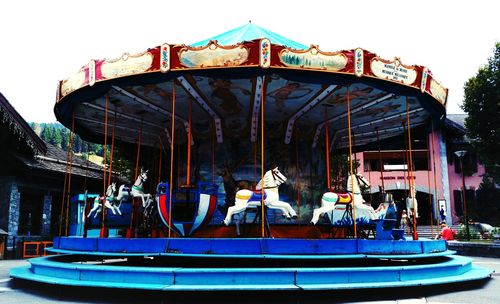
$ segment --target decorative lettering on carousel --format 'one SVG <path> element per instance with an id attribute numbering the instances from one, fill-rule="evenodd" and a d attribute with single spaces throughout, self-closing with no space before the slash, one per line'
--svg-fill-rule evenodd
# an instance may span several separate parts
<path id="1" fill-rule="evenodd" d="M 412 84 L 416 78 L 416 71 L 412 69 L 405 68 L 397 61 L 394 63 L 390 63 L 384 62 L 376 59 L 371 62 L 371 68 L 373 73 L 378 77 L 408 84 Z"/>
<path id="2" fill-rule="evenodd" d="M 412 177 L 406 176 L 384 176 L 383 179 L 386 180 L 398 180 L 411 179 L 409 178 L 413 179 L 416 179 L 416 176 L 410 176 Z M 382 177 L 379 178 L 382 179 Z"/>

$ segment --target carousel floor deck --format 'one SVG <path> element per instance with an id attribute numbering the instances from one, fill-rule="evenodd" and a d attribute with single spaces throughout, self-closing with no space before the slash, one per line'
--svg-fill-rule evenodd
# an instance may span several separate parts
<path id="1" fill-rule="evenodd" d="M 117 238 L 92 238 L 70 237 L 58 237 L 54 239 L 54 245 L 49 251 L 63 253 L 76 253 L 84 255 L 117 255 L 135 254 L 152 256 L 157 255 L 178 254 L 182 255 L 247 256 L 299 255 L 306 256 L 321 256 L 325 255 L 336 256 L 346 255 L 350 257 L 359 256 L 365 257 L 373 255 L 377 256 L 386 255 L 390 256 L 399 255 L 405 257 L 409 255 L 424 256 L 445 252 L 447 248 L 445 241 L 423 239 L 416 241 L 411 240 L 403 241 L 353 239 L 290 239 L 234 238 L 156 238 L 152 239 L 142 238 L 133 239 Z"/>
<path id="2" fill-rule="evenodd" d="M 491 270 L 473 266 L 470 258 L 455 256 L 455 252 L 448 250 L 445 241 L 425 240 L 388 241 L 351 239 L 248 239 L 192 238 L 147 239 L 97 238 L 61 237 L 54 240 L 54 247 L 49 250 L 58 255 L 30 259 L 31 266 L 12 269 L 11 276 L 15 278 L 58 285 L 174 291 L 269 290 L 334 290 L 417 286 L 452 283 L 483 279 L 491 275 Z"/>

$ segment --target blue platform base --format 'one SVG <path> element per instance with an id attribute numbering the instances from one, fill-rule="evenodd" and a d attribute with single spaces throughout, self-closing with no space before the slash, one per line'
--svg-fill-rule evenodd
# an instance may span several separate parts
<path id="1" fill-rule="evenodd" d="M 473 266 L 470 258 L 455 256 L 446 247 L 446 242 L 429 240 L 413 241 L 336 240 L 271 239 L 107 239 L 57 238 L 52 251 L 70 253 L 30 259 L 31 266 L 13 269 L 10 275 L 14 278 L 59 285 L 173 291 L 273 290 L 335 290 L 417 286 L 455 283 L 483 279 L 491 275 L 492 270 Z"/>

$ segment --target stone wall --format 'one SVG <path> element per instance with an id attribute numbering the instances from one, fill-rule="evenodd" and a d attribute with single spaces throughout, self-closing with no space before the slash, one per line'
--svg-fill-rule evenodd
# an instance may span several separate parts
<path id="1" fill-rule="evenodd" d="M 18 232 L 19 223 L 20 205 L 20 200 L 21 196 L 16 182 L 11 184 L 10 195 L 9 217 L 8 224 L 8 232 L 9 234 L 7 244 L 7 249 L 9 250 L 13 247 L 14 243 L 14 236 L 17 236 Z"/>
<path id="2" fill-rule="evenodd" d="M 18 232 L 19 223 L 20 201 L 21 196 L 18 187 L 17 183 L 11 180 L 6 179 L 2 179 L 0 183 L 0 214 L 3 216 L 0 216 L 0 228 L 1 228 L 8 232 L 7 245 L 7 250 L 10 251 L 12 250 L 14 243 L 14 236 L 16 236 Z"/>

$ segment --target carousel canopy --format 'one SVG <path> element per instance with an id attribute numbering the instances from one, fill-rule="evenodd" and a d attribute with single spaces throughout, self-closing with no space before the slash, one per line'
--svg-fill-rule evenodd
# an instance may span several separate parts
<path id="1" fill-rule="evenodd" d="M 186 143 L 190 116 L 192 123 L 192 145 L 198 139 L 214 138 L 220 143 L 227 139 L 257 141 L 259 132 L 261 104 L 265 105 L 265 137 L 288 145 L 296 137 L 309 141 L 313 147 L 324 139 L 326 121 L 329 129 L 331 149 L 349 146 L 348 130 L 349 115 L 354 145 L 361 146 L 400 134 L 405 130 L 407 113 L 413 127 L 428 124 L 430 119 L 438 120 L 445 112 L 447 90 L 433 76 L 429 69 L 423 66 L 403 64 L 399 58 L 388 61 L 362 48 L 332 52 L 323 51 L 316 44 L 308 47 L 250 23 L 243 26 L 192 45 L 166 43 L 135 55 L 125 54 L 114 60 L 92 60 L 69 78 L 59 82 L 55 114 L 64 125 L 71 129 L 73 116 L 75 120 L 75 131 L 87 140 L 103 142 L 105 132 L 111 137 L 111 128 L 115 125 L 115 139 L 122 143 L 136 143 L 140 132 L 142 144 L 153 147 L 167 147 L 171 132 L 172 118 L 175 118 L 176 143 Z M 175 111 L 172 106 L 175 98 Z"/>
<path id="2" fill-rule="evenodd" d="M 232 45 L 240 43 L 244 41 L 250 41 L 263 38 L 268 38 L 272 44 L 277 44 L 289 47 L 295 49 L 307 49 L 307 46 L 294 41 L 271 31 L 258 26 L 250 22 L 242 26 L 228 31 L 219 35 L 201 41 L 193 44 L 190 46 L 196 47 L 205 46 L 211 41 L 217 41 L 221 45 Z"/>

